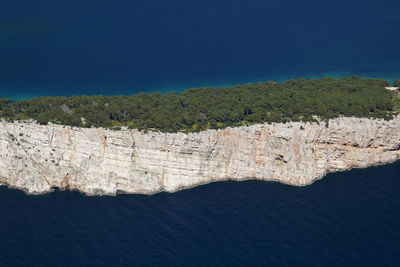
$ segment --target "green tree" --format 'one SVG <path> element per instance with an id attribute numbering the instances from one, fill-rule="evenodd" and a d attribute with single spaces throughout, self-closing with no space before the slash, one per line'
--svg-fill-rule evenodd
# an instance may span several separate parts
<path id="1" fill-rule="evenodd" d="M 104 127 L 117 129 L 122 126 L 144 130 L 151 129 L 166 132 L 189 131 L 199 131 L 205 129 L 242 125 L 251 123 L 300 121 L 315 121 L 314 116 L 325 119 L 341 116 L 351 116 L 385 118 L 390 118 L 400 105 L 396 95 L 384 88 L 390 84 L 386 81 L 379 79 L 365 79 L 355 76 L 349 78 L 295 79 L 279 83 L 271 82 L 241 85 L 217 89 L 209 87 L 186 90 L 180 93 L 171 92 L 166 94 L 157 93 L 149 94 L 143 92 L 133 96 L 102 96 L 43 97 L 22 101 L 12 101 L 8 99 L 0 99 L 0 117 L 14 120 L 30 118 L 35 119 L 42 124 L 50 122 L 73 126 L 88 127 Z M 66 113 L 65 106 L 69 107 Z M 394 83 L 400 84 L 399 80 Z"/>

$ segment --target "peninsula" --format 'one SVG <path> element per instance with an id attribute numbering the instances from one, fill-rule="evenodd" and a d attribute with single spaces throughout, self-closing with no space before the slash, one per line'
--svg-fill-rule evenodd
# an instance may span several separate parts
<path id="1" fill-rule="evenodd" d="M 308 185 L 330 172 L 361 168 L 393 162 L 400 157 L 400 118 L 397 114 L 398 104 L 398 92 L 384 89 L 391 85 L 383 80 L 352 77 L 337 79 L 327 78 L 316 80 L 297 79 L 281 83 L 270 82 L 218 89 L 212 88 L 190 89 L 181 93 L 149 94 L 142 93 L 134 96 L 95 96 L 45 97 L 22 101 L 0 100 L 0 183 L 34 194 L 50 192 L 56 188 L 76 190 L 89 195 L 114 195 L 120 193 L 152 194 L 163 191 L 172 192 L 202 184 L 230 179 L 238 181 L 252 179 L 280 182 L 298 186 Z"/>

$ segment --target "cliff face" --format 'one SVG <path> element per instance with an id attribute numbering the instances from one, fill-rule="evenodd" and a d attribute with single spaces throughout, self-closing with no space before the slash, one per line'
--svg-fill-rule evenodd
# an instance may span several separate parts
<path id="1" fill-rule="evenodd" d="M 33 194 L 38 194 L 48 192 L 55 188 L 78 190 L 89 195 L 125 193 L 137 193 L 150 194 L 162 191 L 170 192 L 214 181 L 255 179 L 262 180 L 272 180 L 299 186 L 307 185 L 323 177 L 326 173 L 364 167 L 392 162 L 400 158 L 400 116 L 390 121 L 354 118 L 338 118 L 320 124 L 312 123 L 261 124 L 248 127 L 228 128 L 221 130 L 210 130 L 198 133 L 159 133 L 155 132 L 143 133 L 136 130 L 113 131 L 101 129 L 85 129 L 56 125 L 43 126 L 33 123 L 14 123 L 0 122 L 0 182 Z"/>

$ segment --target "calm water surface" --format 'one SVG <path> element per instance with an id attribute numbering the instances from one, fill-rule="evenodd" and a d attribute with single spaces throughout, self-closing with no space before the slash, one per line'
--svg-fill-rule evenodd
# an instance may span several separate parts
<path id="1" fill-rule="evenodd" d="M 145 0 L 90 1 L 74 0 L 65 1 L 43 0 L 30 1 L 16 0 L 1 0 L 0 5 L 0 97 L 24 98 L 41 95 L 104 94 L 132 94 L 141 91 L 168 91 L 200 86 L 217 86 L 269 80 L 282 80 L 297 77 L 339 76 L 357 74 L 364 76 L 392 79 L 400 77 L 400 34 L 399 0 L 302 0 L 208 0 L 198 1 L 176 0 Z"/>
<path id="2" fill-rule="evenodd" d="M 110 1 L 1 0 L 0 5 L 0 97 L 19 99 L 45 95 L 102 94 L 131 94 L 141 91 L 168 91 L 200 86 L 218 86 L 269 80 L 284 80 L 288 78 L 353 75 L 391 79 L 400 78 L 400 2 L 396 0 L 302 0 L 219 0 L 187 1 L 182 0 Z M 154 196 L 127 195 L 115 197 L 87 197 L 75 192 L 57 192 L 42 196 L 27 196 L 22 192 L 0 187 L 0 266 L 88 266 L 92 265 L 113 266 L 129 265 L 152 266 L 182 265 L 187 266 L 233 265 L 350 266 L 400 266 L 400 163 L 387 166 L 331 175 L 311 186 L 299 188 L 274 183 L 254 182 L 227 182 L 208 185 L 172 194 L 161 193 Z"/>
<path id="3" fill-rule="evenodd" d="M 0 266 L 18 265 L 55 266 L 82 265 L 119 266 L 123 265 L 156 266 L 181 265 L 185 266 L 236 265 L 333 266 L 398 266 L 400 262 L 400 162 L 386 166 L 333 174 L 307 187 L 292 187 L 276 183 L 251 181 L 239 183 L 231 182 L 215 183 L 172 194 L 163 193 L 152 196 L 128 195 L 113 197 L 87 197 L 75 192 L 57 192 L 41 196 L 28 196 L 19 191 L 0 188 Z"/>

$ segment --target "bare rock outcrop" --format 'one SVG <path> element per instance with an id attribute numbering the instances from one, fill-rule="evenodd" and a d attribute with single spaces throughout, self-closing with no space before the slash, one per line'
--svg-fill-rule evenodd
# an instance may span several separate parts
<path id="1" fill-rule="evenodd" d="M 172 192 L 202 184 L 229 179 L 240 181 L 250 179 L 273 181 L 299 186 L 307 185 L 331 172 L 348 170 L 352 168 L 361 168 L 393 162 L 400 158 L 400 116 L 389 121 L 363 118 L 338 118 L 319 123 L 306 123 L 294 122 L 288 123 L 260 124 L 247 127 L 228 128 L 221 130 L 209 130 L 198 133 L 168 133 L 150 132 L 146 133 L 135 130 L 112 131 L 99 128 L 79 128 L 50 124 L 45 126 L 30 122 L 10 122 L 0 121 L 0 182 L 25 191 L 31 194 L 39 194 L 49 192 L 55 188 L 76 190 L 91 195 L 114 195 L 118 193 L 134 193 L 151 194 L 163 191 Z"/>

